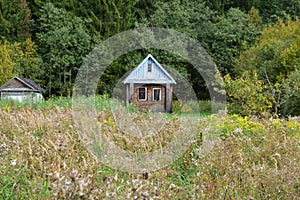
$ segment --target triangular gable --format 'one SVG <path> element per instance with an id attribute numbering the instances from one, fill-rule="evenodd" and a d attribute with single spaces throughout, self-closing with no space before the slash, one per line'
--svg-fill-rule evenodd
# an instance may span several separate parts
<path id="1" fill-rule="evenodd" d="M 124 84 L 129 83 L 165 83 L 176 84 L 176 82 L 172 77 L 160 64 L 150 53 L 131 73 L 127 76 L 123 82 Z M 152 68 L 150 72 L 148 70 L 148 64 L 149 58 L 152 62 Z"/>
<path id="2" fill-rule="evenodd" d="M 31 79 L 25 78 L 20 78 L 24 83 L 30 86 L 32 86 L 30 87 L 38 91 L 42 92 L 46 91 L 45 90 L 33 81 Z"/>
<path id="3" fill-rule="evenodd" d="M 39 91 L 38 89 L 34 87 L 30 84 L 18 77 L 15 77 L 11 79 L 10 80 L 0 87 L 0 90 L 18 89 L 23 89 L 35 91 Z M 14 83 L 14 81 L 17 81 L 17 83 Z"/>

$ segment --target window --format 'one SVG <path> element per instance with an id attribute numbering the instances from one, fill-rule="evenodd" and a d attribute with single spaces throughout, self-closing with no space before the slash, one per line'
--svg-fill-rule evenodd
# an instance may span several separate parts
<path id="1" fill-rule="evenodd" d="M 161 101 L 161 88 L 153 88 L 153 92 L 152 97 L 153 101 Z"/>
<path id="2" fill-rule="evenodd" d="M 152 60 L 150 58 L 148 61 L 148 72 L 151 72 L 152 70 Z"/>
<path id="3" fill-rule="evenodd" d="M 147 99 L 147 88 L 138 88 L 138 100 L 141 101 L 146 101 Z"/>

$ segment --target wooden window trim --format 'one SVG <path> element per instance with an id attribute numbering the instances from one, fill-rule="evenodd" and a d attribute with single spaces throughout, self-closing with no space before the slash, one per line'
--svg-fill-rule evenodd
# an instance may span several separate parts
<path id="1" fill-rule="evenodd" d="M 141 87 L 137 88 L 137 95 L 138 101 L 147 101 L 147 87 Z M 139 96 L 140 92 L 139 89 L 145 89 L 145 98 L 144 99 L 140 99 L 140 94 Z"/>
<path id="2" fill-rule="evenodd" d="M 162 88 L 153 88 L 152 91 L 152 101 L 153 101 L 157 102 L 162 101 L 162 97 L 161 99 L 162 95 Z M 155 90 L 159 90 L 160 91 L 159 94 L 159 100 L 155 100 L 154 97 L 154 92 Z"/>

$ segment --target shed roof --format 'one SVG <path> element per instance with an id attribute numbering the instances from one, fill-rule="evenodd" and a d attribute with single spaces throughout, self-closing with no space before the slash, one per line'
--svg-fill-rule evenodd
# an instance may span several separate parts
<path id="1" fill-rule="evenodd" d="M 172 84 L 176 84 L 176 82 L 173 78 L 160 64 L 150 53 L 123 81 L 124 84 L 129 83 L 151 83 L 164 84 L 168 83 Z M 149 72 L 147 71 L 148 67 L 148 62 L 151 62 L 152 64 L 153 69 Z"/>
<path id="2" fill-rule="evenodd" d="M 45 90 L 33 81 L 31 79 L 25 78 L 14 77 L 0 87 L 0 91 L 31 91 L 43 93 L 44 91 Z M 13 82 L 14 80 L 18 81 L 21 85 L 13 84 Z"/>

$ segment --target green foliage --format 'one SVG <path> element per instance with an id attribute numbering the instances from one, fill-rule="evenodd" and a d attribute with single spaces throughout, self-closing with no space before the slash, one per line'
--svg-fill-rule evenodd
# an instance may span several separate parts
<path id="1" fill-rule="evenodd" d="M 283 18 L 287 17 L 289 15 L 293 17 L 294 18 L 298 16 L 300 16 L 300 4 L 299 0 L 271 0 L 267 1 L 263 0 L 243 0 L 245 1 L 237 0 L 226 0 L 222 1 L 216 0 L 205 0 L 204 2 L 212 9 L 218 12 L 219 13 L 226 13 L 229 9 L 234 8 L 238 8 L 245 12 L 249 11 L 252 7 L 254 7 L 259 10 L 263 19 L 264 23 L 272 22 L 276 22 L 278 17 Z"/>
<path id="2" fill-rule="evenodd" d="M 56 8 L 53 4 L 49 3 L 44 5 L 41 11 L 41 15 L 36 24 L 38 30 L 37 35 L 37 43 L 39 47 L 39 52 L 42 56 L 43 64 L 41 67 L 44 73 L 42 76 L 44 81 L 43 85 L 45 86 L 48 95 L 58 94 L 63 95 L 70 95 L 73 81 L 83 58 L 91 48 L 90 45 L 91 39 L 84 24 L 83 20 L 75 16 L 63 9 Z"/>
<path id="3" fill-rule="evenodd" d="M 259 28 L 262 27 L 262 19 L 259 13 L 259 9 L 258 11 L 255 7 L 251 7 L 251 8 L 248 13 L 247 16 L 247 17 L 252 25 L 255 27 Z"/>
<path id="4" fill-rule="evenodd" d="M 102 37 L 106 38 L 112 36 L 116 34 L 134 27 L 134 23 L 137 22 L 136 13 L 137 12 L 135 6 L 138 0 L 103 0 L 99 1 L 92 6 L 91 18 L 93 25 L 96 30 Z M 91 8 L 91 7 L 87 6 L 86 8 Z"/>
<path id="5" fill-rule="evenodd" d="M 4 43 L 0 43 L 0 86 L 16 75 L 14 72 L 15 60 L 14 62 L 13 55 L 13 50 L 11 45 L 6 41 L 2 42 Z"/>
<path id="6" fill-rule="evenodd" d="M 122 89 L 119 93 L 123 94 L 123 85 L 120 81 L 124 76 L 128 72 L 133 69 L 145 58 L 146 54 L 144 55 L 139 51 L 134 51 L 130 52 L 125 55 L 121 56 L 112 63 L 106 68 L 104 73 L 99 81 L 97 85 L 97 90 L 98 94 L 112 94 L 115 88 L 116 89 Z M 96 60 L 95 62 L 96 64 L 100 61 Z M 119 98 L 123 98 L 123 95 L 122 97 Z"/>
<path id="7" fill-rule="evenodd" d="M 289 15 L 293 18 L 299 17 L 300 15 L 300 1 L 298 0 L 276 0 L 266 1 L 260 0 L 259 6 L 255 6 L 259 9 L 262 16 L 265 22 L 271 22 L 276 23 L 277 19 L 280 18 L 288 18 Z"/>
<path id="8" fill-rule="evenodd" d="M 269 94 L 269 89 L 267 85 L 263 81 L 258 79 L 257 73 L 255 72 L 245 72 L 241 77 L 234 80 L 228 75 L 224 77 L 224 81 L 227 95 L 229 100 L 231 104 L 230 111 L 234 113 L 238 113 L 242 115 L 248 116 L 255 115 L 261 116 L 265 112 L 271 112 L 272 106 L 272 98 Z"/>
<path id="9" fill-rule="evenodd" d="M 258 74 L 260 78 L 267 78 L 273 83 L 280 81 L 280 78 L 286 78 L 289 72 L 293 71 L 299 66 L 300 50 L 300 39 L 299 35 L 300 31 L 300 23 L 298 19 L 294 21 L 289 19 L 285 22 L 279 18 L 277 24 L 266 26 L 261 33 L 261 35 L 256 42 L 250 49 L 243 52 L 240 56 L 235 62 L 235 67 L 234 69 L 235 73 L 239 75 L 248 70 L 257 70 Z"/>
<path id="10" fill-rule="evenodd" d="M 36 110 L 45 109 L 51 109 L 55 108 L 64 109 L 71 109 L 72 107 L 72 97 L 55 96 L 45 100 L 44 100 L 40 102 L 30 103 L 32 102 L 24 102 L 20 103 L 20 102 L 9 99 L 0 99 L 0 110 L 1 108 L 7 111 L 14 110 L 20 110 L 24 108 L 32 108 Z M 110 99 L 108 95 L 96 95 L 94 98 L 93 105 L 98 111 L 102 111 L 106 109 L 110 109 L 113 105 L 113 103 L 111 99 Z M 91 102 L 91 97 L 87 99 L 87 102 Z M 132 107 L 131 109 L 134 111 L 136 109 Z"/>
<path id="11" fill-rule="evenodd" d="M 26 39 L 28 37 L 30 37 L 29 28 L 29 21 L 31 16 L 31 12 L 26 1 L 27 0 L 1 0 L 0 3 L 0 41 L 4 38 L 9 41 L 11 42 L 18 41 L 22 41 Z"/>
<path id="12" fill-rule="evenodd" d="M 252 9 L 250 14 L 246 14 L 238 9 L 231 8 L 225 15 L 215 16 L 214 11 L 205 6 L 205 4 L 194 1 L 184 1 L 180 4 L 179 1 L 173 1 L 171 2 L 157 2 L 157 9 L 150 18 L 148 23 L 153 26 L 161 26 L 167 28 L 171 28 L 189 35 L 189 36 L 197 39 L 209 53 L 213 58 L 222 74 L 224 75 L 232 72 L 233 63 L 232 62 L 237 55 L 243 50 L 248 48 L 259 34 L 260 17 L 256 10 Z M 191 76 L 191 79 L 196 88 L 203 85 L 203 80 L 193 76 L 195 73 L 191 71 L 188 71 Z"/>
<path id="13" fill-rule="evenodd" d="M 137 10 L 136 5 L 138 1 L 136 0 L 112 0 L 90 1 L 86 1 L 70 0 L 66 1 L 56 0 L 47 1 L 35 0 L 31 0 L 30 5 L 32 9 L 34 14 L 33 18 L 37 19 L 40 17 L 41 13 L 40 9 L 48 3 L 46 2 L 50 2 L 57 8 L 66 10 L 70 12 L 75 16 L 79 17 L 87 21 L 86 26 L 90 34 L 97 40 L 109 37 L 118 33 L 124 31 L 133 27 L 134 23 L 138 21 L 137 16 Z"/>
<path id="14" fill-rule="evenodd" d="M 168 2 L 159 1 L 155 4 L 156 10 L 151 16 L 148 23 L 152 26 L 160 26 L 166 28 L 171 28 L 189 35 L 194 38 L 196 37 L 196 22 L 204 19 L 207 21 L 209 20 L 204 18 L 209 16 L 211 11 L 206 8 L 203 3 L 197 3 L 194 1 L 184 1 L 177 0 Z"/>
<path id="15" fill-rule="evenodd" d="M 277 119 L 261 119 L 247 116 L 255 115 L 269 117 L 269 113 L 276 116 L 300 115 L 300 88 L 300 49 L 299 24 L 300 0 L 247 0 L 243 1 L 233 0 L 190 1 L 184 0 L 167 1 L 139 0 L 103 0 L 99 1 L 57 0 L 0 0 L 0 84 L 17 75 L 33 79 L 47 87 L 47 95 L 70 95 L 73 82 L 82 59 L 91 48 L 91 44 L 136 26 L 156 26 L 174 29 L 197 39 L 215 60 L 223 75 L 229 73 L 224 79 L 230 103 L 229 111 L 246 116 L 234 115 L 222 118 L 213 115 L 200 121 L 196 142 L 173 165 L 152 173 L 140 175 L 122 173 L 100 164 L 90 155 L 80 139 L 72 118 L 72 102 L 70 97 L 57 97 L 35 104 L 21 104 L 11 101 L 0 101 L 0 199 L 94 199 L 133 199 L 137 198 L 184 199 L 292 199 L 299 194 L 299 158 L 300 118 Z M 137 65 L 148 53 L 152 53 L 158 60 L 176 68 L 193 86 L 197 93 L 207 98 L 205 84 L 191 66 L 182 59 L 168 53 L 151 49 L 131 52 L 115 61 L 107 70 L 98 84 L 98 92 L 103 94 L 110 93 L 123 74 Z M 141 146 L 138 141 L 120 133 L 109 111 L 112 102 L 107 95 L 94 97 L 99 119 L 103 119 L 102 130 L 109 138 L 115 138 L 119 145 L 128 149 L 136 149 Z M 211 101 L 189 102 L 174 101 L 173 108 L 176 113 L 192 113 L 199 108 L 200 113 L 211 111 Z M 200 145 L 208 133 L 214 133 L 219 138 L 211 152 L 202 158 L 198 153 L 204 148 Z M 157 144 L 158 148 L 178 129 L 177 115 L 173 116 L 168 119 L 168 131 L 163 131 Z M 146 114 L 139 113 L 135 107 L 129 107 L 133 117 L 145 124 L 152 123 Z M 29 33 L 27 28 L 32 14 L 34 20 Z M 265 27 L 256 43 L 252 45 L 264 24 Z M 270 26 L 266 22 L 276 23 Z M 44 63 L 39 63 L 40 56 Z M 284 19 L 277 22 L 278 17 Z"/>
<path id="16" fill-rule="evenodd" d="M 39 74 L 38 72 L 40 65 L 40 60 L 36 51 L 36 47 L 34 43 L 29 37 L 25 41 L 21 42 L 15 42 L 12 44 L 6 41 L 0 44 L 0 61 L 1 59 L 0 66 L 0 86 L 10 79 L 15 76 L 19 76 L 23 78 L 29 78 L 33 80 L 38 82 L 38 78 Z"/>
<path id="17" fill-rule="evenodd" d="M 299 89 L 298 74 L 300 63 L 300 39 L 299 35 L 300 31 L 300 23 L 298 19 L 294 20 L 288 18 L 286 22 L 280 19 L 278 20 L 277 24 L 266 26 L 257 41 L 249 50 L 244 51 L 236 61 L 234 70 L 237 76 L 238 76 L 250 70 L 257 70 L 259 80 L 265 80 L 265 87 L 269 87 L 269 92 L 264 95 L 272 98 L 274 112 L 284 116 L 289 115 L 295 115 L 299 114 L 299 110 L 297 108 L 299 104 L 298 97 Z"/>
<path id="18" fill-rule="evenodd" d="M 37 52 L 37 47 L 35 43 L 30 39 L 32 38 L 27 38 L 27 39 L 20 43 L 15 42 L 13 46 L 14 50 L 14 58 L 15 62 L 14 71 L 20 77 L 25 78 L 29 78 L 38 83 L 40 82 L 38 78 L 42 72 L 40 68 L 41 62 L 41 60 Z"/>
<path id="19" fill-rule="evenodd" d="M 249 115 L 266 116 L 271 115 L 283 117 L 291 115 L 298 115 L 299 113 L 298 104 L 299 106 L 299 98 L 300 76 L 298 71 L 293 72 L 288 78 L 274 84 L 267 79 L 263 80 L 259 79 L 257 73 L 254 71 L 249 72 L 247 70 L 242 76 L 242 77 L 232 80 L 229 75 L 225 76 L 224 79 L 226 90 L 230 104 L 230 111 L 234 113 L 238 113 L 242 115 L 251 116 Z"/>
<path id="20" fill-rule="evenodd" d="M 255 7 L 258 8 L 260 1 L 261 0 L 243 0 L 245 1 L 237 0 L 226 0 L 222 1 L 216 0 L 204 0 L 205 3 L 212 9 L 218 12 L 219 13 L 223 14 L 227 11 L 232 8 L 238 8 L 244 11 L 246 11 L 250 10 L 251 7 Z"/>
<path id="21" fill-rule="evenodd" d="M 282 95 L 277 97 L 278 101 L 279 99 L 282 106 L 280 108 L 280 112 L 281 112 L 283 116 L 287 116 L 292 115 L 299 116 L 300 114 L 300 108 L 299 104 L 300 100 L 300 74 L 299 70 L 296 70 L 290 73 L 289 72 L 288 78 L 283 81 L 281 85 L 283 85 L 281 92 Z"/>
<path id="22" fill-rule="evenodd" d="M 220 1 L 214 0 L 193 1 L 181 0 L 170 1 L 136 0 L 103 0 L 99 1 L 57 0 L 44 1 L 40 0 L 1 0 L 0 5 L 0 34 L 2 39 L 10 42 L 12 46 L 11 56 L 13 68 L 7 68 L 6 72 L 13 70 L 13 74 L 7 76 L 17 75 L 30 78 L 41 84 L 46 90 L 46 96 L 56 95 L 71 96 L 74 80 L 83 58 L 93 47 L 98 42 L 123 31 L 136 27 L 145 26 L 149 27 L 154 26 L 175 29 L 199 41 L 213 58 L 222 75 L 229 74 L 233 77 L 241 76 L 244 71 L 255 69 L 262 80 L 271 81 L 270 87 L 277 91 L 273 98 L 285 95 L 291 99 L 285 101 L 296 106 L 297 99 L 292 92 L 279 91 L 275 88 L 284 88 L 290 91 L 282 81 L 289 79 L 290 73 L 299 67 L 299 22 L 296 18 L 299 14 L 300 2 L 296 0 L 275 0 L 267 1 L 257 0 L 253 1 L 247 0 L 243 1 L 231 0 Z M 144 49 L 132 52 L 115 61 L 106 71 L 98 83 L 97 93 L 104 94 L 111 94 L 116 84 L 124 74 L 137 65 L 147 53 L 152 53 L 158 60 L 173 67 L 190 82 L 199 99 L 209 99 L 208 87 L 191 64 L 175 55 L 155 49 Z M 280 112 L 292 113 L 287 107 L 293 107 L 276 100 Z M 265 24 L 264 29 L 256 44 L 252 45 Z M 266 23 L 273 22 L 279 17 L 283 18 L 276 24 L 270 25 Z"/>
<path id="23" fill-rule="evenodd" d="M 205 40 L 209 45 L 209 51 L 214 59 L 222 75 L 224 75 L 228 73 L 232 74 L 233 62 L 234 58 L 238 56 L 240 53 L 242 51 L 249 48 L 259 34 L 259 26 L 252 21 L 255 20 L 249 17 L 250 14 L 246 14 L 238 9 L 232 8 L 227 12 L 225 16 L 221 16 L 216 23 L 212 26 L 210 34 Z"/>

